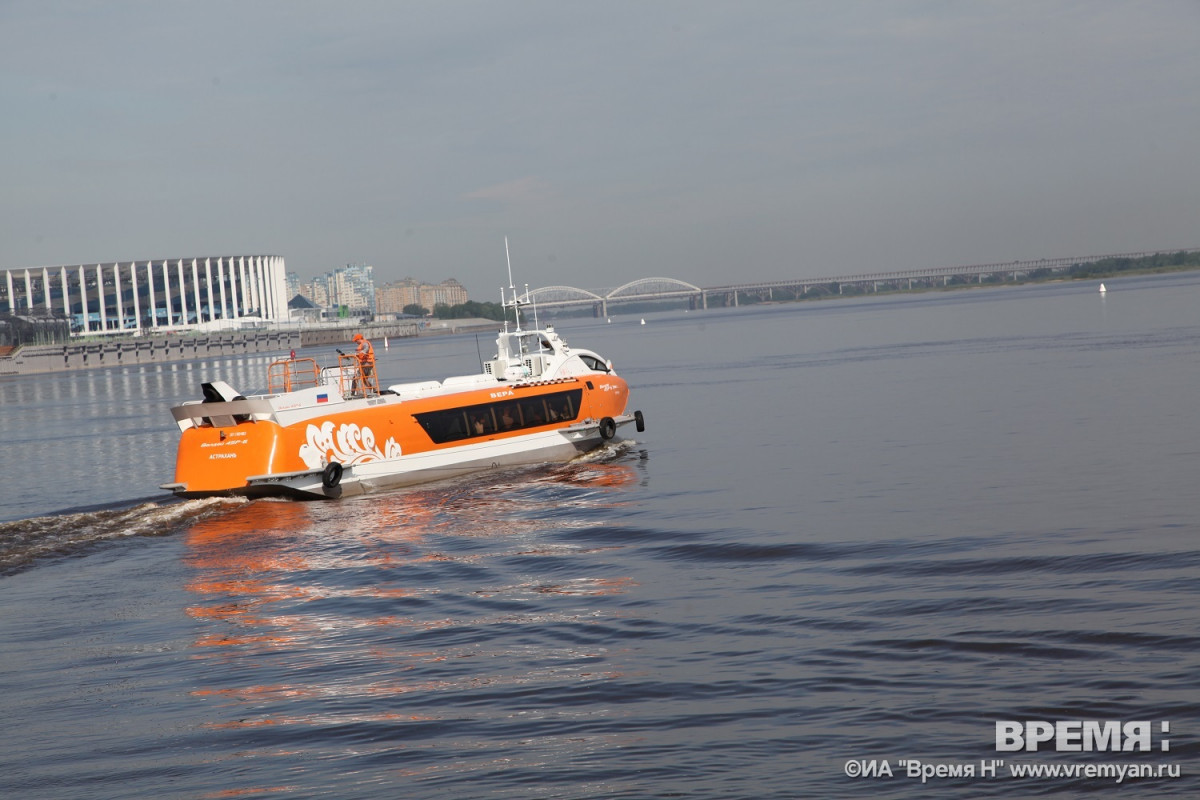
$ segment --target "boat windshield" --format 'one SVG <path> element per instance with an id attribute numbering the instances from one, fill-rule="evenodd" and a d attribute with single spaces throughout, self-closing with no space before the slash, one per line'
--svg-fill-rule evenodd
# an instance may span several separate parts
<path id="1" fill-rule="evenodd" d="M 532 353 L 553 352 L 553 348 L 549 341 L 543 334 L 537 333 L 521 334 L 520 341 L 520 354 L 524 355 Z"/>

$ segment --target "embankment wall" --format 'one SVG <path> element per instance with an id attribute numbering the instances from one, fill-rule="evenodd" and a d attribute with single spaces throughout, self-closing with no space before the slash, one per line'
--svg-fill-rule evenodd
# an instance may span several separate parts
<path id="1" fill-rule="evenodd" d="M 164 335 L 72 341 L 63 344 L 25 345 L 0 354 L 0 378 L 73 370 L 127 365 L 163 363 L 205 358 L 269 352 L 285 353 L 301 347 L 331 345 L 349 342 L 355 332 L 362 331 L 374 339 L 412 337 L 419 333 L 418 325 L 411 323 L 397 323 L 388 325 L 327 328 L 236 331 L 206 334 Z"/>

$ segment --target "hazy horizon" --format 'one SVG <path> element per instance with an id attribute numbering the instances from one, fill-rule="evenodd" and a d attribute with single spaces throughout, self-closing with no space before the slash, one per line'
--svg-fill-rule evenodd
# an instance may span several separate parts
<path id="1" fill-rule="evenodd" d="M 0 7 L 0 99 L 3 103 L 2 268 L 231 254 L 279 254 L 303 280 L 350 263 L 372 264 L 377 282 L 459 279 L 473 298 L 488 299 L 507 281 L 503 238 L 508 235 L 517 282 L 600 287 L 660 275 L 705 285 L 1200 246 L 1194 229 L 1200 181 L 1193 143 L 1200 132 L 1200 53 L 1193 44 L 1200 5 L 1179 1 L 825 3 L 767 0 L 757 3 L 357 2 L 329 5 L 268 0 L 251 4 L 58 3 L 12 2 Z"/>

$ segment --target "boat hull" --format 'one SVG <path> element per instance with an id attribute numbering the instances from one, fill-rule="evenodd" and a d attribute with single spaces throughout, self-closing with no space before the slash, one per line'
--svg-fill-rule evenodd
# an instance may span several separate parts
<path id="1" fill-rule="evenodd" d="M 641 429 L 641 415 L 625 414 L 629 388 L 615 373 L 511 385 L 494 385 L 472 391 L 415 399 L 392 395 L 356 399 L 326 398 L 321 404 L 300 407 L 276 397 L 269 406 L 260 400 L 194 404 L 175 409 L 177 419 L 185 420 L 176 463 L 175 482 L 162 487 L 186 498 L 224 495 L 335 498 L 419 484 L 498 467 L 569 460 L 604 444 L 620 426 L 634 421 Z"/>
<path id="2" fill-rule="evenodd" d="M 556 432 L 528 435 L 516 440 L 470 445 L 446 451 L 435 451 L 345 467 L 336 485 L 328 485 L 323 470 L 307 470 L 297 474 L 253 477 L 245 488 L 234 493 L 250 496 L 284 495 L 300 498 L 337 498 L 407 487 L 500 468 L 551 462 L 565 462 L 603 446 L 605 442 L 594 425 L 591 431 L 577 431 L 567 434 Z M 204 496 L 182 492 L 182 496 Z"/>

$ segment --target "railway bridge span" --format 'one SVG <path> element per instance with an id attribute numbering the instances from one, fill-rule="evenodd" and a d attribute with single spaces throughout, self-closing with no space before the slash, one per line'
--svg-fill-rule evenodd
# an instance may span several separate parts
<path id="1" fill-rule="evenodd" d="M 804 297 L 845 293 L 848 288 L 857 293 L 944 286 L 1050 276 L 1066 272 L 1075 266 L 1115 259 L 1135 259 L 1150 256 L 1200 252 L 1200 248 L 1176 249 L 1004 262 L 952 267 L 872 272 L 839 276 L 788 279 L 763 282 L 744 282 L 717 286 L 701 287 L 680 279 L 668 277 L 648 277 L 635 280 L 612 289 L 587 289 L 558 285 L 529 290 L 518 299 L 543 309 L 591 306 L 595 317 L 607 317 L 611 305 L 633 302 L 654 302 L 686 298 L 691 309 L 707 309 L 711 300 L 725 306 L 737 306 L 739 295 L 755 295 L 765 299 L 799 299 Z"/>

